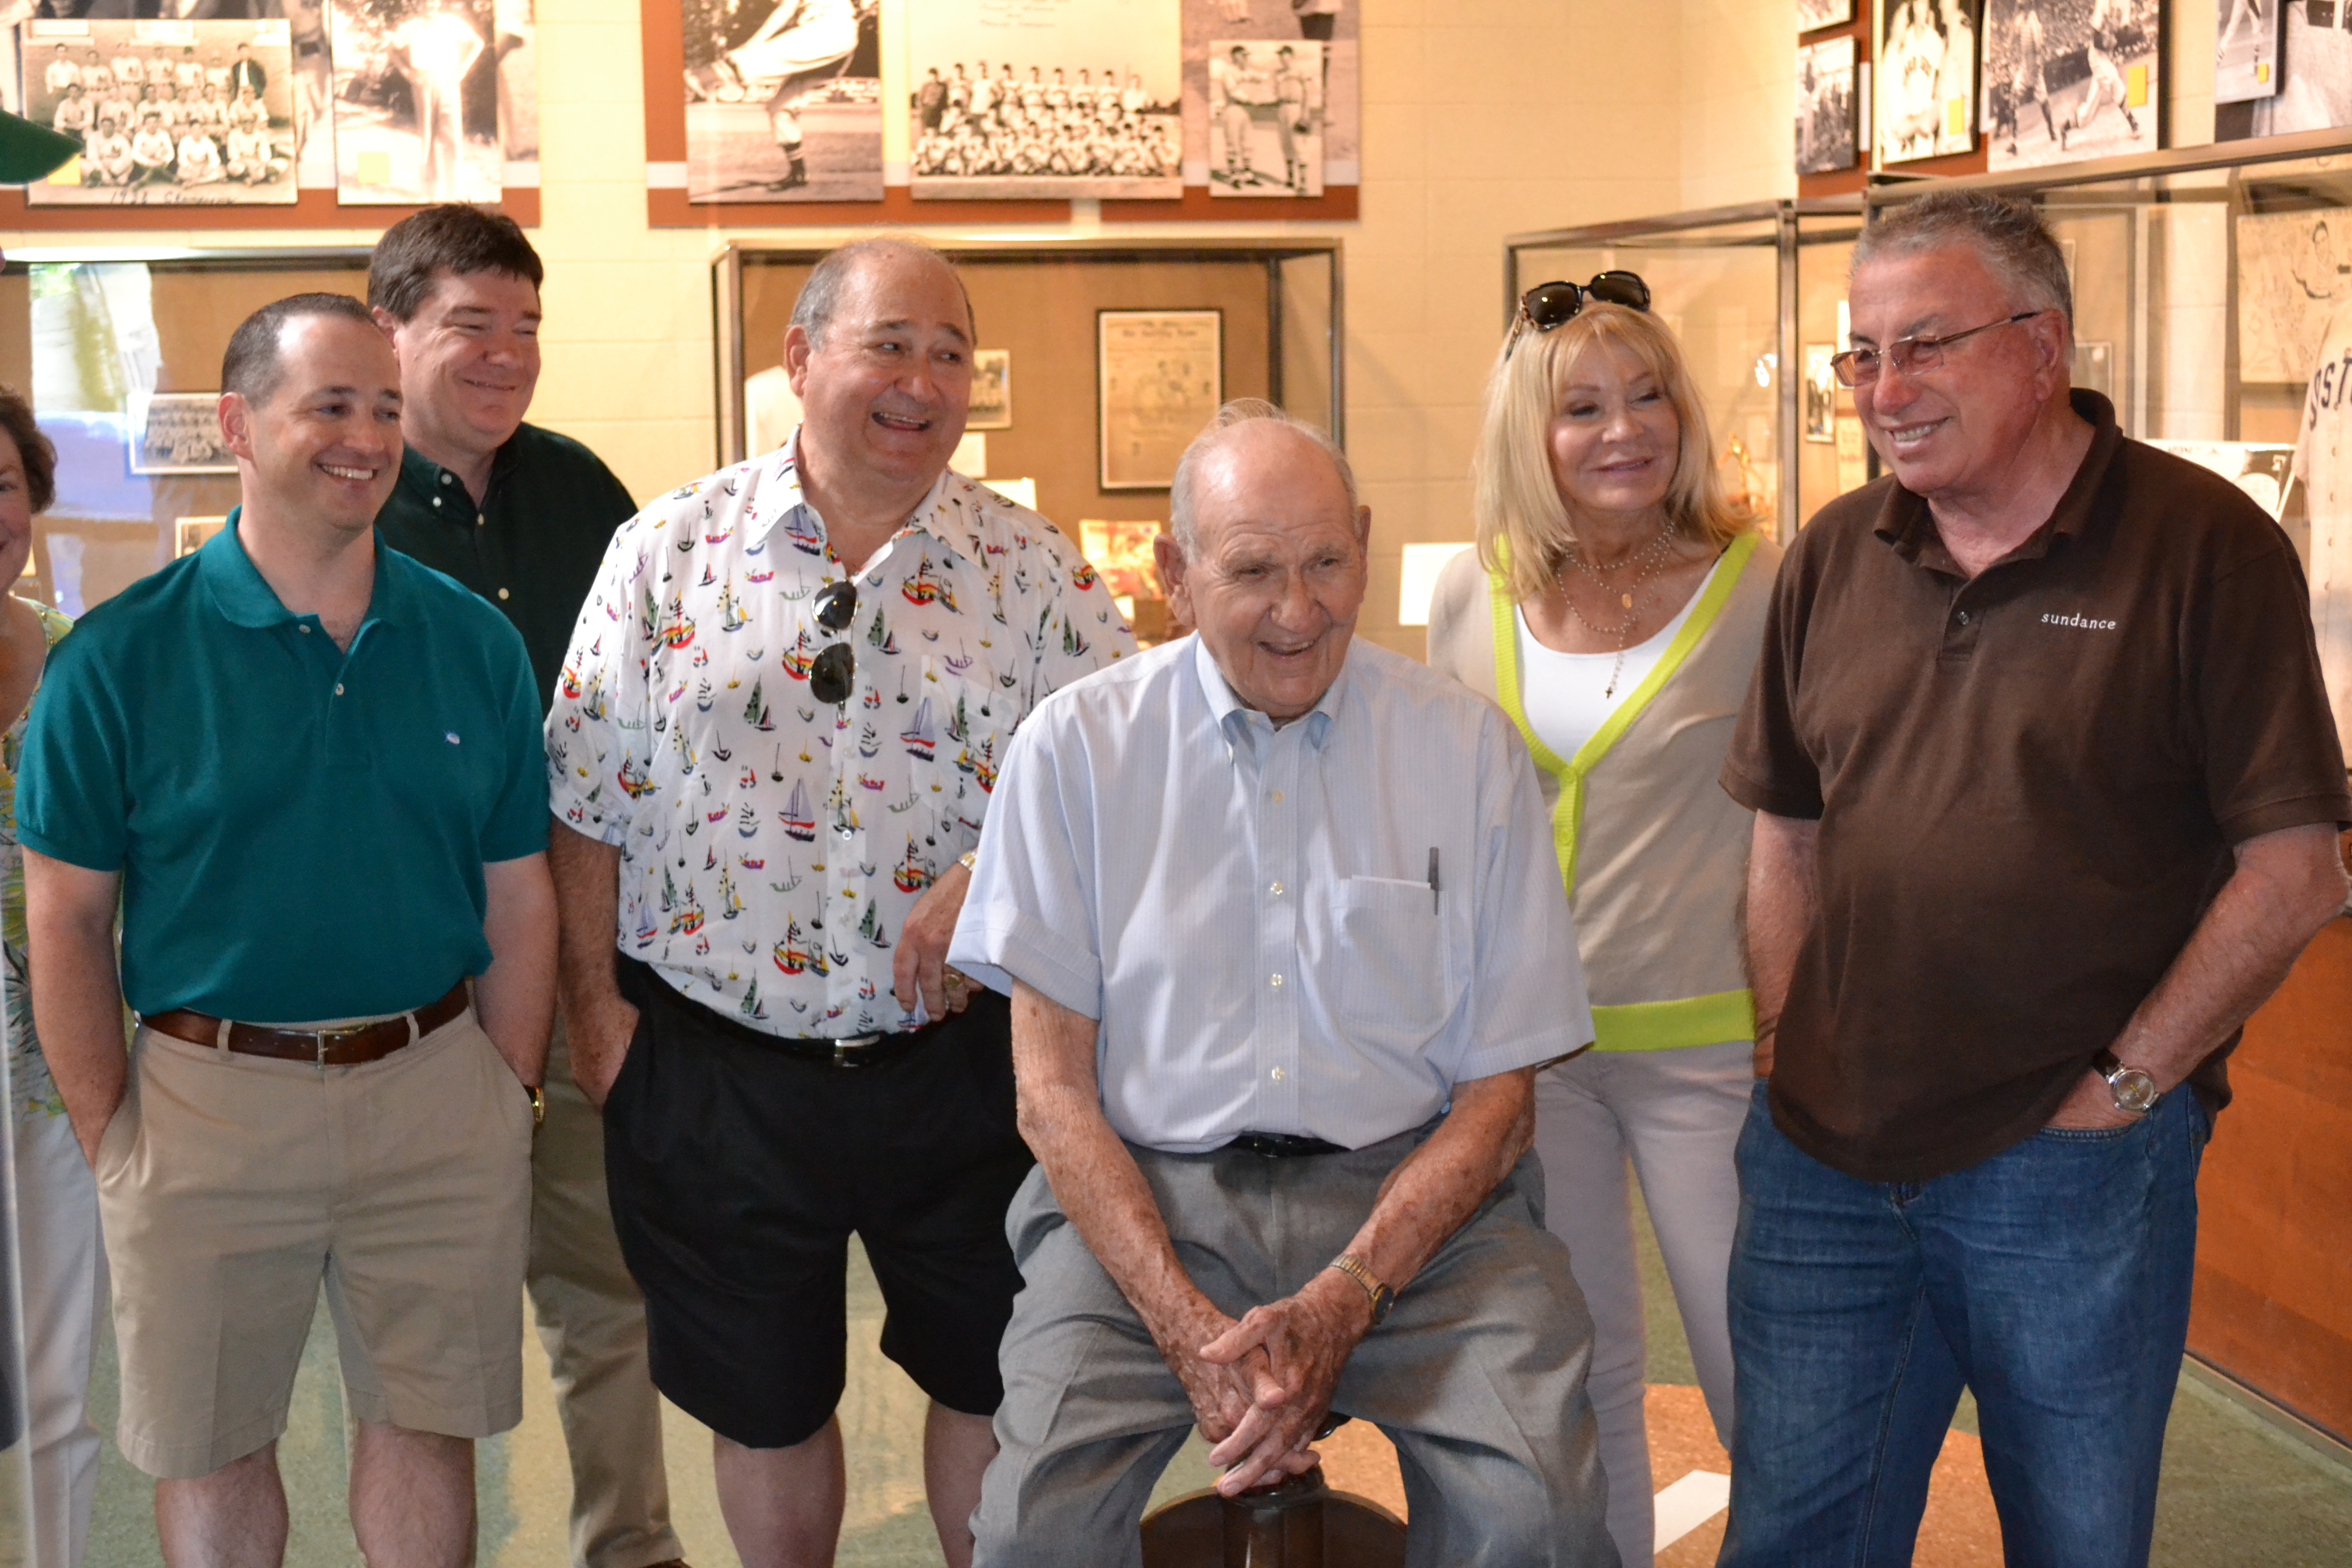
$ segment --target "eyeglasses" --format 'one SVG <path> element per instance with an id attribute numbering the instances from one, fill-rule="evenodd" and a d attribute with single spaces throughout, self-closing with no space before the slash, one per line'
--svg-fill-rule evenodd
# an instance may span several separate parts
<path id="1" fill-rule="evenodd" d="M 820 702 L 835 705 L 845 704 L 852 693 L 856 666 L 854 650 L 846 640 L 828 644 L 816 657 L 810 668 L 811 692 Z M 839 634 L 848 629 L 856 615 L 858 596 L 855 582 L 846 580 L 831 584 L 819 592 L 814 601 L 816 623 L 825 631 Z"/>
<path id="2" fill-rule="evenodd" d="M 1943 336 L 1920 335 L 1896 340 L 1882 350 L 1866 348 L 1848 351 L 1832 356 L 1830 363 L 1840 384 L 1851 388 L 1875 383 L 1884 363 L 1891 363 L 1896 370 L 1907 375 L 1933 370 L 1940 364 L 1948 346 L 1981 332 L 2026 321 L 2046 312 L 2046 308 L 2021 311 L 2007 318 Z"/>
<path id="3" fill-rule="evenodd" d="M 1579 314 L 1589 300 L 1646 311 L 1651 302 L 1651 291 L 1643 278 L 1629 270 L 1611 269 L 1601 272 L 1583 286 L 1559 279 L 1540 284 L 1521 297 L 1519 316 L 1538 332 L 1548 332 Z"/>

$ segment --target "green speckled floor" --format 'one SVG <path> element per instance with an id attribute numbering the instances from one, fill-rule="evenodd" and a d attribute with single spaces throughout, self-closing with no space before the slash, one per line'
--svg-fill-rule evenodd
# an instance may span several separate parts
<path id="1" fill-rule="evenodd" d="M 2168 1437 L 2155 1560 L 2159 1568 L 2343 1568 L 2352 1553 L 2352 1470 L 2323 1459 L 2193 1379 L 2184 1377 Z M 861 1255 L 853 1252 L 851 1373 L 842 1413 L 852 1468 L 840 1568 L 925 1568 L 940 1561 L 919 1487 L 920 1394 L 877 1351 L 881 1305 Z M 567 1481 L 544 1362 L 534 1339 L 527 1342 L 524 1421 L 515 1432 L 480 1446 L 481 1563 L 488 1568 L 562 1568 Z M 294 1413 L 280 1452 L 292 1509 L 291 1568 L 360 1568 L 344 1514 L 343 1418 L 331 1329 L 320 1311 L 297 1386 Z M 690 1419 L 669 1410 L 667 1430 L 675 1518 L 695 1568 L 736 1568 L 712 1491 L 707 1435 Z M 89 1568 L 160 1568 L 146 1483 L 108 1447 L 94 1525 Z M 1652 1380 L 1688 1384 L 1694 1376 L 1646 1223 L 1642 1227 L 1650 1310 Z M 1163 1497 L 1205 1484 L 1209 1469 L 1196 1437 L 1160 1484 Z M 116 1396 L 110 1342 L 104 1348 L 96 1396 L 101 1426 L 110 1427 Z M 1974 1407 L 1964 1405 L 1958 1423 L 1973 1430 Z"/>

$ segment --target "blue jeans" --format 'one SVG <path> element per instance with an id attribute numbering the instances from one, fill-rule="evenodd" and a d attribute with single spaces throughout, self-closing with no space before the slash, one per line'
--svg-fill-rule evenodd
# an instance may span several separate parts
<path id="1" fill-rule="evenodd" d="M 1773 1125 L 1759 1082 L 1736 1153 L 1743 1194 L 1728 1281 L 1736 1412 L 1730 1518 L 1717 1568 L 1875 1568 L 1909 1563 L 1933 1467 L 1964 1384 L 1977 1394 L 1985 1462 L 2011 1568 L 2137 1568 L 2147 1560 L 2165 1426 L 2185 1346 L 2196 1227 L 2195 1181 L 2211 1121 L 2190 1089 L 2174 1090 L 2141 1122 L 2117 1130 L 2045 1130 L 1971 1167 L 1922 1183 L 1871 1184 L 1829 1168 L 1797 1148 Z"/>

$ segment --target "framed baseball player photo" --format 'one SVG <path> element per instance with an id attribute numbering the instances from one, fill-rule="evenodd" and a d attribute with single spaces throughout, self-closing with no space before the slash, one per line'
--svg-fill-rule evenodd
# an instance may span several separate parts
<path id="1" fill-rule="evenodd" d="M 879 201 L 884 188 L 879 0 L 678 0 L 683 7 L 688 200 L 694 203 Z"/>
<path id="2" fill-rule="evenodd" d="M 2215 101 L 2219 105 L 2273 98 L 2280 91 L 2284 16 L 2289 0 L 2220 0 L 2216 6 Z"/>
<path id="3" fill-rule="evenodd" d="M 1796 0 L 1797 23 L 1798 32 L 1802 33 L 1847 23 L 1853 18 L 1854 0 Z"/>
<path id="4" fill-rule="evenodd" d="M 1322 44 L 1309 41 L 1216 39 L 1211 42 L 1208 60 L 1211 153 L 1208 178 L 1212 196 L 1320 196 L 1324 189 Z"/>
<path id="5" fill-rule="evenodd" d="M 1982 0 L 1884 0 L 1873 80 L 1876 119 L 1874 143 L 1878 163 L 1884 165 L 1972 150 L 1976 133 L 1976 87 Z"/>
<path id="6" fill-rule="evenodd" d="M 1833 343 L 1808 343 L 1803 345 L 1802 436 L 1809 442 L 1830 444 L 1834 442 L 1838 388 L 1832 361 L 1837 351 Z"/>
<path id="7" fill-rule="evenodd" d="M 2326 207 L 2278 213 L 2242 214 L 2235 218 L 2239 376 L 2244 384 L 2302 386 L 2315 370 L 2329 326 L 2352 302 L 2352 207 Z"/>
<path id="8" fill-rule="evenodd" d="M 1106 491 L 1168 489 L 1182 452 L 1223 402 L 1222 310 L 1143 310 L 1105 309 L 1097 312 L 1099 486 Z"/>
<path id="9" fill-rule="evenodd" d="M 1850 36 L 1799 47 L 1797 53 L 1794 142 L 1796 172 L 1801 174 L 1834 172 L 1853 167 L 1858 160 L 1856 106 L 1856 41 Z"/>
<path id="10" fill-rule="evenodd" d="M 150 396 L 143 421 L 130 431 L 130 466 L 132 473 L 142 475 L 235 474 L 237 467 L 222 437 L 217 412 L 220 395 L 216 392 L 158 393 Z"/>
<path id="11" fill-rule="evenodd" d="M 966 429 L 982 431 L 1006 429 L 1013 426 L 1010 351 L 999 349 L 976 349 L 972 355 L 972 369 Z"/>
<path id="12" fill-rule="evenodd" d="M 1989 168 L 1998 171 L 2156 151 L 2160 144 L 2160 48 L 2162 9 L 2159 0 L 2090 0 L 2087 5 L 2062 5 L 2052 0 L 1986 0 L 1983 82 Z"/>

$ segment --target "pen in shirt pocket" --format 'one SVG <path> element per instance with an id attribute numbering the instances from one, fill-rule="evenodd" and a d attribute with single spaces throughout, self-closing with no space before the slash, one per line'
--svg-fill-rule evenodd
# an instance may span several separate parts
<path id="1" fill-rule="evenodd" d="M 1438 847 L 1432 847 L 1429 853 L 1427 879 L 1433 897 L 1433 914 L 1439 912 L 1440 878 L 1440 855 Z"/>

